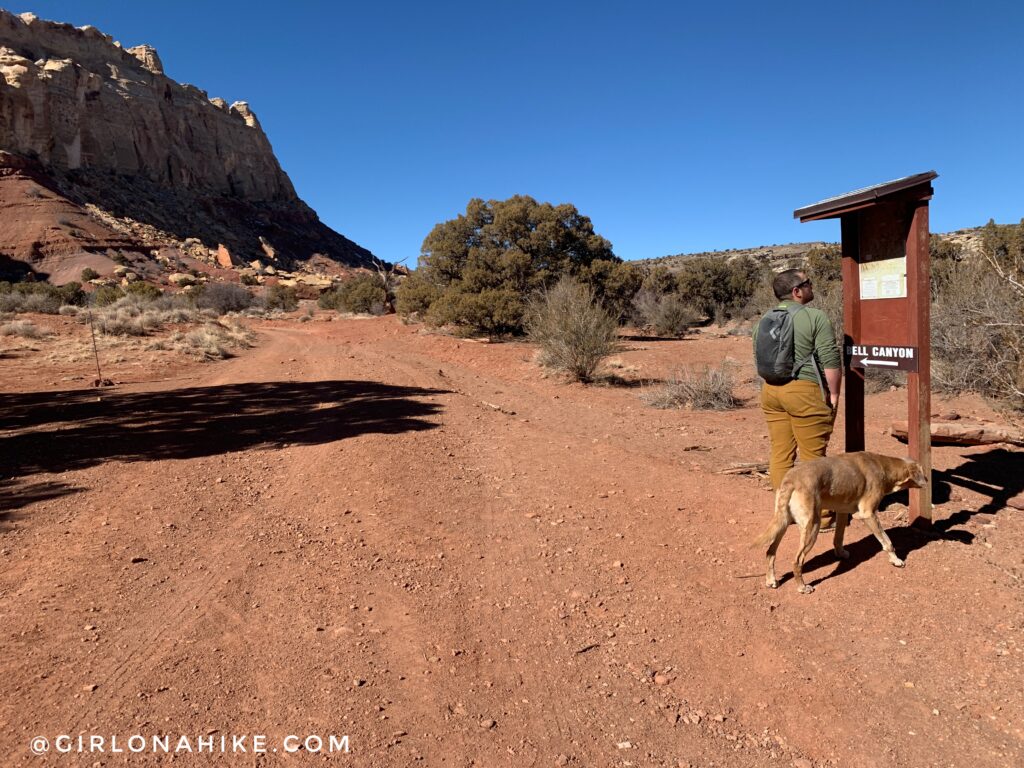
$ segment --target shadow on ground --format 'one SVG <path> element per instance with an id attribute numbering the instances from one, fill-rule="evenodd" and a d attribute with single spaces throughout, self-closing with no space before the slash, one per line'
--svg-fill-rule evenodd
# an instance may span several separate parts
<path id="1" fill-rule="evenodd" d="M 36 482 L 21 482 L 15 479 L 0 481 L 0 532 L 6 528 L 4 524 L 14 521 L 18 516 L 17 510 L 37 502 L 58 498 L 80 492 L 84 489 L 58 481 Z"/>
<path id="2" fill-rule="evenodd" d="M 428 419 L 440 410 L 440 405 L 415 399 L 443 394 L 447 391 L 354 381 L 248 383 L 180 389 L 164 392 L 128 393 L 80 391 L 0 394 L 0 429 L 8 433 L 0 437 L 0 461 L 15 476 L 79 469 L 109 460 L 138 461 L 193 458 L 263 446 L 324 444 L 368 433 L 394 434 L 432 429 L 438 425 Z"/>

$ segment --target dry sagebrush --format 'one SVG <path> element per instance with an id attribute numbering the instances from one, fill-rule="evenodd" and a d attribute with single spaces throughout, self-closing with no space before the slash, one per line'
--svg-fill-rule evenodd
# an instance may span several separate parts
<path id="1" fill-rule="evenodd" d="M 727 410 L 740 406 L 740 401 L 734 394 L 734 380 L 731 370 L 724 364 L 717 368 L 706 366 L 699 370 L 684 368 L 673 375 L 662 386 L 644 393 L 643 398 L 648 405 L 659 409 L 680 408 L 690 408 L 696 410 Z"/>
<path id="2" fill-rule="evenodd" d="M 32 322 L 25 320 L 14 320 L 0 325 L 0 336 L 15 336 L 28 339 L 39 339 L 44 337 L 46 333 Z"/>
<path id="3" fill-rule="evenodd" d="M 563 278 L 551 288 L 534 298 L 528 306 L 524 321 L 529 339 L 540 346 L 540 363 L 548 368 L 564 372 L 575 380 L 588 382 L 592 380 L 602 361 L 618 349 L 618 331 L 616 319 L 598 303 L 591 288 L 570 278 Z"/>

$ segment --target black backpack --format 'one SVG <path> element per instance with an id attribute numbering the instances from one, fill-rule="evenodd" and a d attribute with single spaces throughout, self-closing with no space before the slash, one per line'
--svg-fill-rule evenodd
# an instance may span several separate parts
<path id="1" fill-rule="evenodd" d="M 778 385 L 785 384 L 795 379 L 800 369 L 809 361 L 814 361 L 816 374 L 821 378 L 813 351 L 808 357 L 796 362 L 794 358 L 794 319 L 796 314 L 804 309 L 803 305 L 795 303 L 784 307 L 776 307 L 765 313 L 758 323 L 755 344 L 755 361 L 758 374 L 767 384 Z"/>

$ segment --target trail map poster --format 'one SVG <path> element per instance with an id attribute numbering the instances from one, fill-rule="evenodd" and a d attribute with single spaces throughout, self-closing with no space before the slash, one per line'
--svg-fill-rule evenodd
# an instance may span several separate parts
<path id="1" fill-rule="evenodd" d="M 906 275 L 907 271 L 906 256 L 874 261 L 867 261 L 859 263 L 860 273 L 860 300 L 900 298 L 907 298 L 907 286 Z"/>

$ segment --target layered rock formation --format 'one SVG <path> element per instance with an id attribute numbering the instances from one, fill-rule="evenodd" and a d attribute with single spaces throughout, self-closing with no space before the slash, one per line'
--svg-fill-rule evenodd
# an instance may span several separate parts
<path id="1" fill-rule="evenodd" d="M 266 136 L 246 102 L 229 105 L 190 85 L 177 83 L 164 75 L 158 52 L 146 45 L 126 49 L 93 27 L 80 28 L 0 11 L 0 149 L 10 154 L 0 159 L 0 180 L 46 173 L 63 198 L 82 207 L 91 203 L 114 217 L 144 222 L 174 238 L 196 237 L 215 250 L 222 243 L 239 258 L 265 258 L 267 242 L 285 266 L 318 253 L 351 266 L 368 264 L 372 254 L 324 226 L 300 199 L 276 159 Z M 0 253 L 19 259 L 45 258 L 69 247 L 66 237 L 58 245 L 44 232 L 31 231 L 0 241 Z M 18 206 L 9 190 L 0 194 L 6 217 Z M 111 246 L 98 241 L 81 245 L 85 250 Z M 167 243 L 138 243 L 143 250 Z M 39 198 L 26 199 L 38 209 Z"/>

